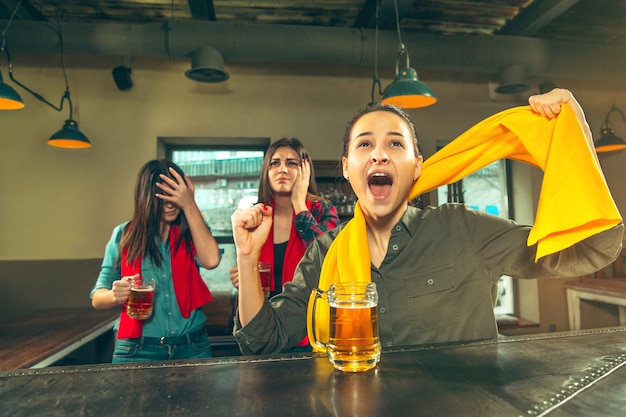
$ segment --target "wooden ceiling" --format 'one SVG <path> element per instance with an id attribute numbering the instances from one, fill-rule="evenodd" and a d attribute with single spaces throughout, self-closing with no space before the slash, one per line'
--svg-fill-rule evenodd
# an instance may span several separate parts
<path id="1" fill-rule="evenodd" d="M 46 21 L 55 22 L 58 16 L 61 22 L 76 23 L 146 23 L 176 19 L 192 19 L 233 23 L 250 23 L 264 25 L 284 25 L 374 28 L 376 23 L 375 0 L 102 0 L 0 0 L 0 19 L 9 20 L 13 14 L 15 20 Z M 611 0 L 397 0 L 402 34 L 423 33 L 439 35 L 510 35 L 606 45 L 626 45 L 626 1 Z M 395 9 L 393 0 L 381 0 L 379 8 L 378 28 L 395 30 Z"/>

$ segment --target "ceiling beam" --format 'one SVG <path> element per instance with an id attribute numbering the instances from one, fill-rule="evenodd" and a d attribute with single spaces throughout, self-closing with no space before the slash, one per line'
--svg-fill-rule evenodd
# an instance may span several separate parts
<path id="1" fill-rule="evenodd" d="M 215 7 L 214 6 L 213 0 L 188 0 L 188 3 L 192 18 L 200 20 L 216 21 Z"/>
<path id="2" fill-rule="evenodd" d="M 395 30 L 396 26 L 395 5 L 394 1 L 397 1 L 398 5 L 398 14 L 400 22 L 412 5 L 413 0 L 366 0 L 361 8 L 353 26 L 353 27 L 360 28 L 374 29 L 376 24 L 376 3 L 379 2 L 379 29 L 384 30 Z"/>
<path id="3" fill-rule="evenodd" d="M 524 8 L 511 20 L 504 25 L 497 33 L 501 35 L 532 36 L 537 34 L 541 29 L 564 13 L 580 0 L 534 0 L 531 4 Z"/>
<path id="4" fill-rule="evenodd" d="M 35 9 L 29 1 L 11 0 L 0 0 L 0 16 L 9 20 L 15 11 L 14 19 L 25 20 L 44 21 L 49 20 Z"/>
<path id="5" fill-rule="evenodd" d="M 354 24 L 353 27 L 358 28 L 368 28 L 370 29 L 375 27 L 375 17 L 376 3 L 381 0 L 366 0 L 360 9 Z"/>

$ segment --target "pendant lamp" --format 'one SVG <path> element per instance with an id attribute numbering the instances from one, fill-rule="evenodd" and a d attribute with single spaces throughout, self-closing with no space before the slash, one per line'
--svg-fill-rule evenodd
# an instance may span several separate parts
<path id="1" fill-rule="evenodd" d="M 39 94 L 29 88 L 14 78 L 12 73 L 11 66 L 9 72 L 11 80 L 38 99 L 59 112 L 63 110 L 63 105 L 66 100 L 69 106 L 69 118 L 65 122 L 62 129 L 53 134 L 48 140 L 48 144 L 56 147 L 73 149 L 84 148 L 88 148 L 92 145 L 89 140 L 78 128 L 78 124 L 73 118 L 73 107 L 70 95 L 70 91 L 66 76 L 66 89 L 64 94 L 61 99 L 59 106 L 55 106 Z M 65 76 L 65 68 L 63 65 L 63 71 Z"/>
<path id="2" fill-rule="evenodd" d="M 426 84 L 419 80 L 416 70 L 410 67 L 409 55 L 401 39 L 398 7 L 397 0 L 394 0 L 397 33 L 399 45 L 398 55 L 396 61 L 396 74 L 394 82 L 385 89 L 382 95 L 381 103 L 386 104 L 392 104 L 404 108 L 417 108 L 429 106 L 435 103 L 437 99 L 432 90 Z M 400 70 L 400 60 L 404 57 L 404 65 Z"/>
<path id="3" fill-rule="evenodd" d="M 410 67 L 408 53 L 402 44 L 396 64 L 396 76 L 394 82 L 385 89 L 383 93 L 381 102 L 384 104 L 392 104 L 404 108 L 419 108 L 429 106 L 435 103 L 437 99 L 432 91 L 426 84 L 419 80 L 416 70 Z M 400 72 L 398 68 L 398 62 L 402 54 L 406 55 L 406 65 Z"/>
<path id="4" fill-rule="evenodd" d="M 65 122 L 62 129 L 53 134 L 48 140 L 48 144 L 56 147 L 76 149 L 81 148 L 87 148 L 91 146 L 91 142 L 78 128 L 78 124 L 73 118 L 73 107 L 70 95 L 69 85 L 66 73 L 64 55 L 63 40 L 59 20 L 57 15 L 58 32 L 60 39 L 62 68 L 65 81 L 65 92 L 61 99 L 59 106 L 55 106 L 38 93 L 32 90 L 22 83 L 15 79 L 13 72 L 13 67 L 11 57 L 8 50 L 5 45 L 6 41 L 4 38 L 5 29 L 3 33 L 1 48 L 5 53 L 8 61 L 8 71 L 10 79 L 16 84 L 28 92 L 36 98 L 59 112 L 63 110 L 63 104 L 67 100 L 69 107 L 69 117 Z M 10 110 L 23 108 L 24 104 L 21 98 L 13 88 L 2 82 L 2 77 L 0 72 L 0 110 Z"/>
<path id="5" fill-rule="evenodd" d="M 0 71 L 0 110 L 16 110 L 24 108 L 25 104 L 19 95 L 12 87 L 7 84 L 3 82 L 2 74 Z"/>
<path id="6" fill-rule="evenodd" d="M 88 148 L 92 145 L 89 140 L 78 128 L 77 122 L 71 119 L 65 121 L 62 129 L 53 134 L 48 140 L 48 144 L 55 147 L 76 149 L 81 148 Z"/>
<path id="7" fill-rule="evenodd" d="M 3 81 L 2 74 L 0 71 L 0 110 L 16 110 L 24 108 L 25 104 L 17 92 L 10 86 Z M 21 2 L 21 0 L 13 11 L 13 12 L 8 23 L 2 32 L 2 37 L 0 47 L 0 52 L 4 52 L 7 58 L 9 68 L 9 72 L 11 72 L 11 62 L 10 55 L 6 47 L 6 41 L 5 34 L 11 24 Z"/>
<path id="8" fill-rule="evenodd" d="M 622 120 L 626 122 L 625 114 L 613 104 L 611 109 L 605 117 L 604 127 L 601 128 L 601 137 L 594 145 L 596 152 L 609 152 L 621 150 L 626 148 L 626 143 L 620 138 L 615 135 L 613 129 L 609 127 L 608 120 L 609 122 L 609 116 L 614 112 L 621 114 Z"/>

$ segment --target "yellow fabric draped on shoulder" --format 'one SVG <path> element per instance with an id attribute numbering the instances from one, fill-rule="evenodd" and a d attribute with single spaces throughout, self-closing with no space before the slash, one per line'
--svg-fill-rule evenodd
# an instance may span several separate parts
<path id="1" fill-rule="evenodd" d="M 571 107 L 565 104 L 557 118 L 548 119 L 533 112 L 529 106 L 516 107 L 493 115 L 469 129 L 424 162 L 421 175 L 410 191 L 406 201 L 443 185 L 452 183 L 500 159 L 506 158 L 528 163 L 542 169 L 544 174 L 535 220 L 527 242 L 529 246 L 537 244 L 536 260 L 544 256 L 555 253 L 598 233 L 610 229 L 621 222 L 621 217 L 608 189 L 606 182 L 584 136 L 583 130 Z M 338 235 L 330 247 L 323 264 L 318 288 L 325 292 L 332 283 L 344 281 L 371 281 L 371 265 L 364 216 L 357 201 L 353 217 Z M 328 308 L 321 302 L 316 307 L 316 330 L 310 327 L 313 301 L 315 290 L 309 303 L 307 322 L 310 341 L 314 340 L 312 332 L 322 341 L 328 340 Z"/>

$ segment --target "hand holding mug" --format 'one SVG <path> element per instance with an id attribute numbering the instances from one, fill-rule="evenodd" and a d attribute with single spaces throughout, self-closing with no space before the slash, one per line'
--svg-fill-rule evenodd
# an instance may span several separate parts
<path id="1" fill-rule="evenodd" d="M 153 300 L 155 285 L 154 279 L 143 277 L 137 275 L 129 280 L 130 286 L 130 294 L 127 301 L 126 312 L 129 317 L 139 320 L 145 320 L 151 316 L 153 309 Z"/>
<path id="2" fill-rule="evenodd" d="M 121 280 L 117 280 L 112 283 L 112 292 L 114 299 L 117 304 L 122 304 L 126 302 L 129 298 L 131 289 L 130 284 L 130 280 L 139 276 L 138 275 L 128 276 L 122 277 Z"/>
<path id="3" fill-rule="evenodd" d="M 236 265 L 229 270 L 230 278 L 231 282 L 234 287 L 238 289 L 239 287 L 239 277 L 238 266 Z"/>

